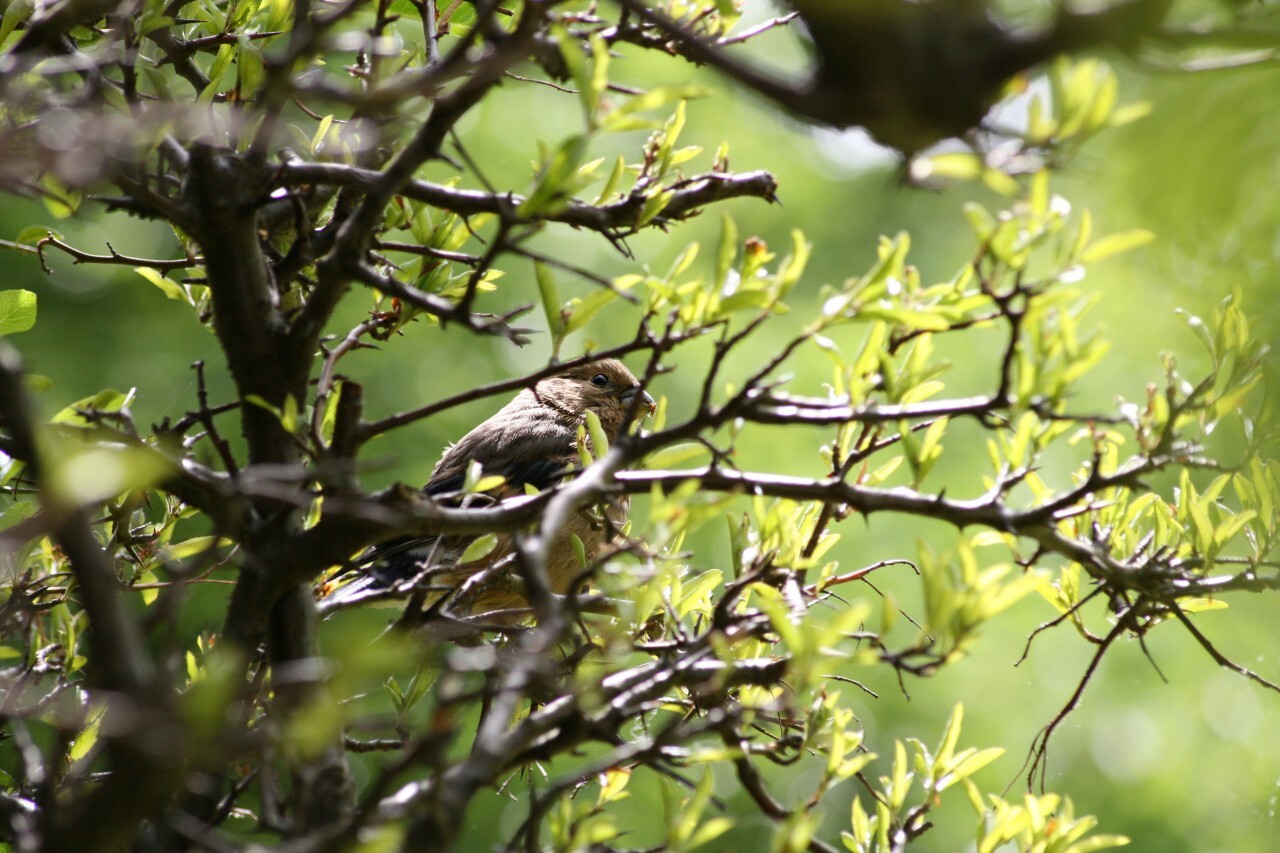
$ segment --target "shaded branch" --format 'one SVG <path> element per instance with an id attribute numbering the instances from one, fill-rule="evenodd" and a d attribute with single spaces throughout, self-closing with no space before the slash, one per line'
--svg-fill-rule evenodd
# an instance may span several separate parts
<path id="1" fill-rule="evenodd" d="M 94 255 L 80 250 L 50 235 L 39 240 L 35 247 L 40 258 L 42 267 L 47 274 L 52 272 L 48 266 L 43 251 L 45 246 L 51 246 L 60 250 L 70 256 L 75 264 L 111 264 L 135 267 L 149 267 L 163 272 L 199 266 L 204 263 L 203 259 L 196 257 L 170 260 L 133 257 L 120 254 L 108 243 L 109 255 Z"/>

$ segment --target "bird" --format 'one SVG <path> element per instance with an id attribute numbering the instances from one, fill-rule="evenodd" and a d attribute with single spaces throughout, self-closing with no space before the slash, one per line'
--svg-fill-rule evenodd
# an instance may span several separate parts
<path id="1" fill-rule="evenodd" d="M 563 482 L 581 463 L 578 438 L 587 424 L 587 412 L 594 412 L 609 443 L 615 442 L 635 417 L 652 413 L 656 402 L 621 360 L 607 358 L 578 364 L 524 388 L 508 404 L 446 449 L 420 493 L 427 498 L 456 507 L 495 506 L 528 493 L 528 487 L 542 491 Z M 331 590 L 332 582 L 321 587 L 319 606 L 322 614 L 360 603 L 397 603 L 407 597 L 406 622 L 423 621 L 432 613 L 485 626 L 506 627 L 528 620 L 531 607 L 515 566 L 517 555 L 513 536 L 501 533 L 480 543 L 477 536 L 402 536 L 377 544 L 355 562 L 361 569 L 353 580 Z M 545 567 L 551 593 L 568 595 L 584 576 L 583 555 L 589 563 L 624 524 L 629 503 L 625 496 L 609 502 L 602 513 L 591 507 L 577 511 L 546 549 Z M 484 486 L 489 478 L 500 478 L 496 485 Z M 467 489 L 469 481 L 485 490 Z"/>

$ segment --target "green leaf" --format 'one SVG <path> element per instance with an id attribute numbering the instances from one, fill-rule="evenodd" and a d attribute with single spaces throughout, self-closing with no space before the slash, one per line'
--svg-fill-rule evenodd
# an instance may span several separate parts
<path id="1" fill-rule="evenodd" d="M 83 198 L 83 194 L 64 185 L 51 173 L 46 173 L 39 182 L 48 192 L 41 195 L 42 202 L 51 215 L 59 219 L 64 219 L 74 215 L 77 211 Z"/>
<path id="2" fill-rule="evenodd" d="M 233 544 L 232 540 L 213 536 L 197 536 L 172 545 L 165 549 L 166 559 L 176 561 L 190 558 L 216 547 L 224 547 Z"/>
<path id="3" fill-rule="evenodd" d="M 898 308 L 864 305 L 858 309 L 854 316 L 854 320 L 885 320 L 908 328 L 929 331 L 945 331 L 951 326 L 946 317 L 939 313 L 907 308 Z"/>
<path id="4" fill-rule="evenodd" d="M 625 172 L 626 166 L 625 158 L 621 155 L 619 155 L 609 176 L 595 202 L 598 205 L 605 204 L 617 189 Z"/>
<path id="5" fill-rule="evenodd" d="M 217 84 L 220 78 L 228 69 L 235 55 L 235 47 L 230 44 L 222 44 L 211 66 L 208 74 L 208 78 L 213 84 Z"/>
<path id="6" fill-rule="evenodd" d="M 585 425 L 579 424 L 577 428 L 576 444 L 576 448 L 580 463 L 584 468 L 588 467 L 594 462 L 594 458 L 591 454 Z"/>
<path id="7" fill-rule="evenodd" d="M 618 800 L 627 796 L 625 789 L 631 778 L 631 770 L 620 767 L 614 767 L 601 774 L 602 782 L 596 805 L 602 805 L 608 802 Z"/>
<path id="8" fill-rule="evenodd" d="M 169 84 L 169 77 L 158 69 L 144 64 L 139 66 L 142 77 L 150 86 L 157 98 L 162 101 L 171 101 L 173 97 Z"/>
<path id="9" fill-rule="evenodd" d="M 608 44 L 597 35 L 592 35 L 590 42 L 592 61 L 591 73 L 587 75 L 580 93 L 580 98 L 589 120 L 593 121 L 600 104 L 600 99 L 608 85 L 608 72 L 610 57 Z"/>
<path id="10" fill-rule="evenodd" d="M 613 288 L 601 288 L 580 299 L 576 297 L 570 300 L 564 312 L 568 314 L 563 333 L 570 334 L 586 326 L 602 309 L 616 300 L 624 292 L 641 279 L 629 276 L 616 279 Z"/>
<path id="11" fill-rule="evenodd" d="M 1228 603 L 1220 600 L 1207 598 L 1191 598 L 1178 601 L 1178 605 L 1181 610 L 1186 613 L 1194 613 L 1226 609 L 1230 608 Z"/>
<path id="12" fill-rule="evenodd" d="M 712 607 L 711 594 L 723 582 L 723 572 L 717 569 L 712 569 L 701 573 L 696 577 L 681 584 L 681 596 L 677 604 L 677 615 L 682 618 L 695 610 L 709 611 Z"/>
<path id="13" fill-rule="evenodd" d="M 1080 261 L 1086 264 L 1096 262 L 1110 256 L 1135 249 L 1150 243 L 1155 239 L 1154 233 L 1144 229 L 1134 229 L 1116 233 L 1099 239 L 1090 244 L 1080 255 Z"/>
<path id="14" fill-rule="evenodd" d="M 640 95 L 631 98 L 612 112 L 605 124 L 605 129 L 615 130 L 614 123 L 617 119 L 634 114 L 664 107 L 672 103 L 706 97 L 710 91 L 705 86 L 691 85 L 671 85 L 657 86 Z"/>
<path id="15" fill-rule="evenodd" d="M 961 731 L 963 716 L 963 703 L 957 703 L 944 729 L 943 735 L 936 752 L 935 768 L 941 769 L 951 762 L 955 747 L 958 742 Z"/>
<path id="16" fill-rule="evenodd" d="M 279 421 L 284 429 L 291 434 L 295 432 L 299 423 L 299 409 L 297 400 L 291 394 L 286 396 L 283 407 L 278 407 L 272 404 L 259 395 L 255 394 L 249 394 L 244 397 L 246 402 L 272 413 Z"/>
<path id="17" fill-rule="evenodd" d="M 535 275 L 549 331 L 553 341 L 553 352 L 558 352 L 560 343 L 566 333 L 566 323 L 562 311 L 562 300 L 559 284 L 550 267 L 541 262 L 535 262 Z"/>
<path id="18" fill-rule="evenodd" d="M 996 193 L 1012 198 L 1022 194 L 1022 188 L 1018 181 L 1000 169 L 988 168 L 983 170 L 981 177 L 984 184 Z"/>
<path id="19" fill-rule="evenodd" d="M 231 30 L 236 30 L 240 29 L 258 9 L 261 5 L 260 0 L 237 0 L 231 4 L 230 17 Z"/>
<path id="20" fill-rule="evenodd" d="M 968 202 L 963 207 L 963 211 L 980 242 L 985 242 L 996 229 L 998 222 L 985 207 L 975 202 Z"/>
<path id="21" fill-rule="evenodd" d="M 793 616 L 781 598 L 779 592 L 771 587 L 756 583 L 751 586 L 757 608 L 768 617 L 774 630 L 783 642 L 799 657 L 805 652 L 806 638 L 800 626 L 793 621 Z"/>
<path id="22" fill-rule="evenodd" d="M 119 412 L 131 402 L 133 393 L 126 395 L 114 389 L 106 389 L 96 394 L 79 400 L 64 408 L 51 419 L 51 423 L 78 426 L 92 426 L 91 421 L 80 412 Z"/>
<path id="23" fill-rule="evenodd" d="M 236 86 L 246 100 L 253 98 L 264 78 L 265 68 L 261 53 L 256 46 L 242 44 L 237 57 L 237 73 Z"/>
<path id="24" fill-rule="evenodd" d="M 803 233 L 798 229 L 793 229 L 791 233 L 792 239 L 792 250 L 782 262 L 777 273 L 777 298 L 785 298 L 799 281 L 808 263 L 813 245 L 806 241 Z"/>
<path id="25" fill-rule="evenodd" d="M 1069 849 L 1069 853 L 1091 853 L 1095 851 L 1130 845 L 1131 839 L 1127 836 L 1116 834 L 1105 834 L 1087 838 L 1072 845 Z"/>
<path id="26" fill-rule="evenodd" d="M 722 835 L 734 826 L 736 822 L 731 818 L 722 816 L 709 819 L 701 824 L 689 839 L 685 849 L 692 850 L 709 843 Z"/>
<path id="27" fill-rule="evenodd" d="M 709 455 L 710 451 L 705 445 L 694 442 L 683 442 L 662 448 L 646 457 L 645 462 L 645 467 L 651 469 L 665 469 L 674 467 L 689 460 Z"/>
<path id="28" fill-rule="evenodd" d="M 1208 502 L 1197 498 L 1193 492 L 1186 504 L 1195 532 L 1195 541 L 1197 550 L 1203 554 L 1209 554 L 1214 549 L 1214 530 L 1212 522 L 1209 517 L 1207 507 Z"/>
<path id="29" fill-rule="evenodd" d="M 609 451 L 609 441 L 598 416 L 594 411 L 586 410 L 585 417 L 588 433 L 590 437 L 594 457 L 599 459 Z"/>
<path id="30" fill-rule="evenodd" d="M 310 149 L 313 154 L 319 151 L 326 139 L 333 122 L 334 117 L 331 113 L 321 119 L 317 128 L 310 142 Z"/>
<path id="31" fill-rule="evenodd" d="M 1149 102 L 1136 102 L 1117 108 L 1111 115 L 1109 123 L 1111 127 L 1118 127 L 1144 118 L 1152 112 L 1154 106 Z"/>
<path id="32" fill-rule="evenodd" d="M 736 224 L 729 214 L 725 213 L 722 218 L 721 233 L 717 251 L 715 277 L 714 281 L 717 286 L 723 286 L 726 282 L 737 253 L 738 231 Z"/>
<path id="33" fill-rule="evenodd" d="M 887 792 L 889 796 L 888 806 L 892 812 L 896 813 L 900 811 L 904 803 L 914 775 L 909 772 L 906 750 L 902 741 L 898 740 L 895 744 L 895 756 Z"/>
<path id="34" fill-rule="evenodd" d="M 155 269 L 147 267 L 136 267 L 134 271 L 163 292 L 167 298 L 178 301 L 187 301 L 186 295 L 181 286 Z"/>
<path id="35" fill-rule="evenodd" d="M 283 409 L 281 415 L 281 423 L 284 429 L 291 434 L 296 433 L 299 421 L 299 405 L 297 399 L 291 394 L 285 396 Z"/>
<path id="36" fill-rule="evenodd" d="M 658 136 L 659 142 L 654 156 L 657 163 L 657 177 L 661 178 L 665 176 L 672 164 L 672 152 L 685 124 L 685 100 L 677 102 L 676 110 L 664 125 L 663 129 Z"/>
<path id="37" fill-rule="evenodd" d="M 64 447 L 60 449 L 53 460 L 48 476 L 50 490 L 63 503 L 74 506 L 86 505 L 110 499 L 131 490 L 147 488 L 171 473 L 171 465 L 159 453 L 117 446 L 100 445 L 82 449 Z"/>
<path id="38" fill-rule="evenodd" d="M 469 491 L 476 493 L 481 493 L 488 492 L 501 486 L 506 482 L 506 478 L 502 475 L 495 474 L 480 477 L 475 483 L 471 485 Z"/>
<path id="39" fill-rule="evenodd" d="M 59 239 L 63 239 L 63 235 L 44 226 L 30 226 L 21 230 L 15 238 L 15 242 L 21 245 L 34 247 L 39 241 L 48 237 L 55 237 Z"/>
<path id="40" fill-rule="evenodd" d="M 565 206 L 576 189 L 574 179 L 583 159 L 587 146 L 587 138 L 579 133 L 564 141 L 542 165 L 533 190 L 517 209 L 517 215 L 522 218 L 530 218 L 551 213 Z"/>
<path id="41" fill-rule="evenodd" d="M 871 487 L 880 485 L 894 473 L 904 460 L 902 454 L 891 458 L 868 475 L 862 484 Z"/>
<path id="42" fill-rule="evenodd" d="M 139 591 L 144 605 L 149 606 L 155 602 L 159 595 L 159 590 L 152 588 L 145 588 L 137 591 Z M 136 583 L 142 584 L 152 585 L 158 582 L 158 578 L 153 571 L 146 571 L 137 576 Z"/>
<path id="43" fill-rule="evenodd" d="M 639 228 L 647 225 L 661 213 L 674 197 L 674 193 L 668 190 L 664 190 L 647 197 L 637 220 L 635 228 Z"/>
<path id="44" fill-rule="evenodd" d="M 2 46 L 17 26 L 29 16 L 33 8 L 33 4 L 27 0 L 14 0 L 5 10 L 0 21 L 0 46 Z"/>
<path id="45" fill-rule="evenodd" d="M 554 24 L 550 29 L 552 38 L 559 49 L 570 77 L 581 94 L 590 86 L 587 77 L 587 57 L 578 40 L 573 37 L 561 24 Z"/>
<path id="46" fill-rule="evenodd" d="M 34 515 L 38 505 L 33 501 L 18 501 L 6 508 L 0 515 L 0 531 L 6 530 Z"/>
<path id="47" fill-rule="evenodd" d="M 9 335 L 26 331 L 35 325 L 37 313 L 37 297 L 35 293 L 26 290 L 17 289 L 13 290 L 0 291 L 0 336 Z"/>
<path id="48" fill-rule="evenodd" d="M 498 537 L 492 533 L 488 533 L 476 538 L 464 551 L 458 561 L 462 566 L 481 559 L 492 553 L 498 543 Z"/>
<path id="49" fill-rule="evenodd" d="M 981 175 L 984 167 L 981 159 L 975 154 L 968 152 L 951 152 L 932 156 L 916 162 L 912 164 L 913 177 L 922 178 L 937 177 L 954 180 L 973 180 Z"/>
<path id="50" fill-rule="evenodd" d="M 71 744 L 68 754 L 68 760 L 75 763 L 86 757 L 98 740 L 99 727 L 105 708 L 100 708 L 91 716 L 87 725 L 76 737 Z"/>
<path id="51" fill-rule="evenodd" d="M 946 776 L 938 781 L 936 790 L 940 791 L 972 775 L 982 768 L 999 758 L 1005 753 L 1004 749 L 996 747 L 979 750 L 967 750 L 964 758 L 949 768 Z"/>
<path id="52" fill-rule="evenodd" d="M 1029 188 L 1028 205 L 1032 213 L 1037 217 L 1046 215 L 1049 205 L 1049 184 L 1048 180 L 1049 174 L 1047 170 L 1042 170 L 1033 174 Z"/>
<path id="53" fill-rule="evenodd" d="M 716 317 L 726 317 L 743 310 L 750 309 L 765 309 L 774 304 L 775 300 L 772 294 L 763 290 L 740 290 L 720 300 L 714 315 Z"/>
<path id="54" fill-rule="evenodd" d="M 910 249 L 911 239 L 909 234 L 903 230 L 891 239 L 882 235 L 880 239 L 877 262 L 867 274 L 865 280 L 867 285 L 881 284 L 892 278 L 902 278 L 905 261 Z"/>

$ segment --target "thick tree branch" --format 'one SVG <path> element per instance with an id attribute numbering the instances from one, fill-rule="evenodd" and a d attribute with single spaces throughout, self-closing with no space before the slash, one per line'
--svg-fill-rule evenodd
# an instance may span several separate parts
<path id="1" fill-rule="evenodd" d="M 777 181 L 769 172 L 756 171 L 737 174 L 707 173 L 687 179 L 672 192 L 670 201 L 650 224 L 659 226 L 688 217 L 707 205 L 734 198 L 752 197 L 776 202 Z M 395 193 L 463 216 L 484 213 L 514 217 L 515 222 L 527 222 L 513 213 L 525 202 L 525 197 L 512 193 L 497 193 L 455 188 L 413 179 L 400 185 Z M 636 230 L 647 198 L 643 193 L 633 192 L 618 201 L 598 206 L 571 199 L 563 209 L 538 216 L 537 220 L 555 222 L 608 234 L 616 232 L 626 233 Z M 382 173 L 352 166 L 323 163 L 288 163 L 279 168 L 279 183 L 284 186 L 326 184 L 366 191 L 374 186 Z"/>

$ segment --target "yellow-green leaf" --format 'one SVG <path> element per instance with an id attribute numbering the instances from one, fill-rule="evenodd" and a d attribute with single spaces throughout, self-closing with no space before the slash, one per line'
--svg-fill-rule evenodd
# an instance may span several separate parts
<path id="1" fill-rule="evenodd" d="M 37 297 L 35 293 L 20 289 L 0 291 L 0 336 L 9 335 L 26 331 L 35 325 L 37 313 Z"/>

